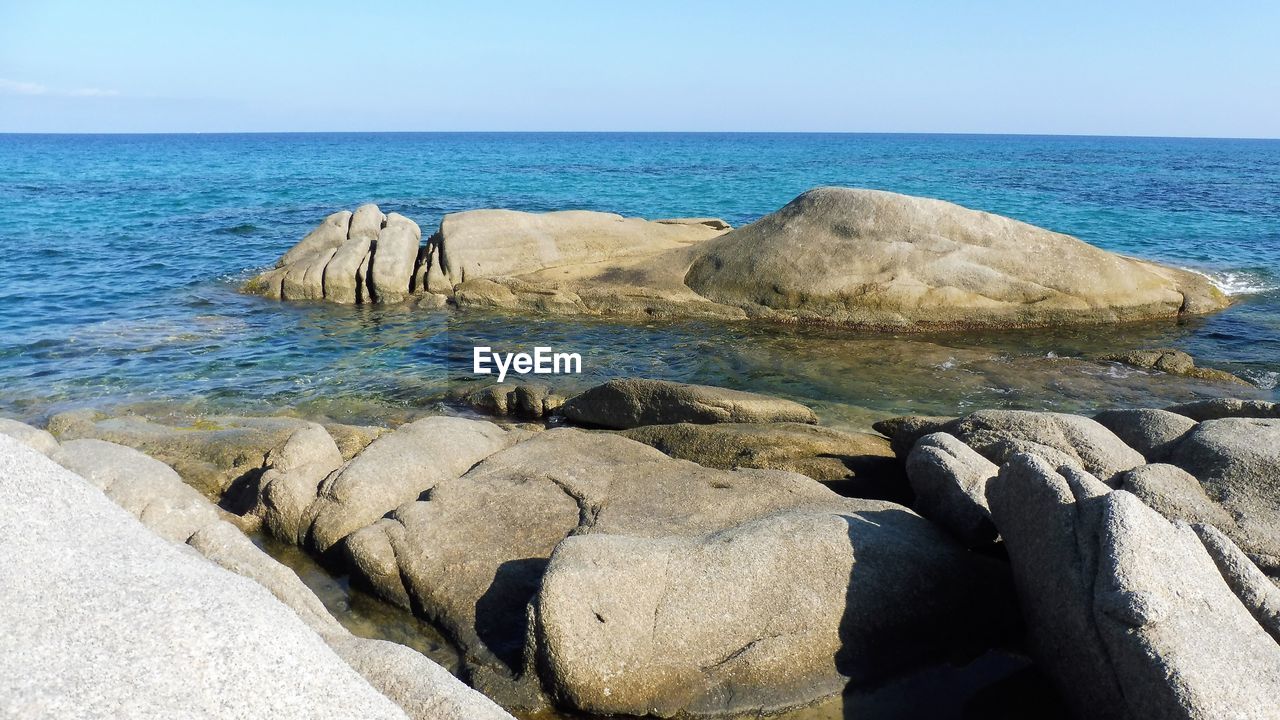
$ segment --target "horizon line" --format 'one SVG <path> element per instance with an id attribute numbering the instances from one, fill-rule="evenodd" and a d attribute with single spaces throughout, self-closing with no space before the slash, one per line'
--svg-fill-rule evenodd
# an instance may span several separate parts
<path id="1" fill-rule="evenodd" d="M 1278 141 L 1280 137 L 1243 135 L 1237 136 L 1060 133 L 1024 132 L 899 131 L 785 130 L 250 130 L 246 131 L 96 131 L 74 132 L 24 131 L 0 131 L 0 136 L 56 136 L 60 137 L 127 136 L 324 135 L 468 135 L 532 135 L 536 134 L 583 135 L 824 135 L 1010 137 L 1183 140 Z"/>

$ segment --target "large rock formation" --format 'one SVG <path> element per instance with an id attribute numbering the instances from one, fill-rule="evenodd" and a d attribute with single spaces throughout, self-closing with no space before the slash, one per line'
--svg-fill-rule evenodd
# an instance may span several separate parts
<path id="1" fill-rule="evenodd" d="M 812 410 L 796 402 L 759 394 L 716 387 L 647 379 L 629 378 L 609 381 L 568 399 L 559 411 L 568 420 L 585 425 L 618 429 L 627 429 L 648 425 L 682 423 L 761 423 L 784 422 L 817 423 L 817 417 Z"/>
<path id="2" fill-rule="evenodd" d="M 458 306 L 500 307 L 547 313 L 653 317 L 763 318 L 787 321 L 811 321 L 874 329 L 919 330 L 965 327 L 1020 327 L 1165 318 L 1209 312 L 1227 306 L 1227 298 L 1201 275 L 1109 253 L 1068 236 L 941 201 L 870 190 L 819 188 L 805 193 L 780 210 L 736 231 L 714 219 L 648 221 L 597 212 L 567 211 L 537 214 L 503 210 L 477 210 L 449 215 L 410 262 L 408 234 L 396 233 L 393 213 L 375 240 L 355 230 L 365 208 L 351 216 L 333 215 L 267 272 L 248 282 L 245 290 L 284 299 L 323 299 L 339 302 L 398 302 L 414 295 L 448 299 Z"/>

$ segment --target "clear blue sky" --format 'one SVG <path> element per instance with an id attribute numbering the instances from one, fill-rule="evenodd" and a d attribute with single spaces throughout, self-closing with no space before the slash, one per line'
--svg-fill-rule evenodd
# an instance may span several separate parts
<path id="1" fill-rule="evenodd" d="M 1280 1 L 1053 2 L 1011 1 L 751 2 L 505 2 L 494 0 L 435 2 L 73 2 L 58 0 L 0 1 L 0 131 L 77 132 L 391 130 L 697 130 L 1042 133 L 1280 137 Z"/>

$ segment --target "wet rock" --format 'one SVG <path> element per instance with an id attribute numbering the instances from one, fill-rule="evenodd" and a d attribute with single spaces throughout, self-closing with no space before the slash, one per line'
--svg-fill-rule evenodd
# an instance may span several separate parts
<path id="1" fill-rule="evenodd" d="M 1142 369 L 1155 370 L 1171 374 L 1211 381 L 1245 385 L 1252 384 L 1228 372 L 1217 369 L 1198 367 L 1191 355 L 1179 350 L 1164 348 L 1162 349 L 1140 350 L 1100 355 L 1097 360 L 1108 362 L 1115 362 Z"/>
<path id="2" fill-rule="evenodd" d="M 1188 417 L 1199 422 L 1224 418 L 1280 418 L 1280 403 L 1255 400 L 1245 400 L 1233 398 L 1215 398 L 1171 406 L 1166 410 Z"/>
<path id="3" fill-rule="evenodd" d="M 353 532 L 371 523 L 402 504 L 414 500 L 444 480 L 456 478 L 485 457 L 514 443 L 521 435 L 507 432 L 489 422 L 447 417 L 429 417 L 408 424 L 376 440 L 341 470 L 321 483 L 314 499 L 300 515 L 311 528 L 305 534 L 311 546 L 323 553 Z"/>
<path id="4" fill-rule="evenodd" d="M 1033 455 L 1016 455 L 989 485 L 988 497 L 994 520 L 1008 551 L 1034 655 L 1081 717 L 1097 718 L 1267 716 L 1280 685 L 1280 646 L 1260 627 L 1223 578 L 1209 553 L 1188 525 L 1174 526 L 1127 491 L 1112 491 L 1096 479 L 1073 468 L 1055 468 Z M 1223 682 L 1223 671 L 1241 667 L 1257 668 L 1257 672 L 1231 674 L 1231 681 Z"/>
<path id="5" fill-rule="evenodd" d="M 0 418 L 0 434 L 6 435 L 23 443 L 45 455 L 49 455 L 57 451 L 59 445 L 57 440 L 48 432 L 17 421 L 6 418 Z"/>
<path id="6" fill-rule="evenodd" d="M 997 464 L 1003 464 L 1010 456 L 1019 452 L 1036 452 L 1028 443 L 1048 447 L 1061 453 L 1095 476 L 1109 481 L 1120 472 L 1145 464 L 1143 456 L 1098 422 L 1085 417 L 1059 413 L 1006 410 L 983 410 L 947 424 L 944 429 Z M 1061 456 L 1053 455 L 1049 458 L 1057 464 Z"/>
<path id="7" fill-rule="evenodd" d="M 541 664 L 556 697 L 571 707 L 598 715 L 711 715 L 773 711 L 840 692 L 846 684 L 869 685 L 964 644 L 957 634 L 990 635 L 994 619 L 1006 610 L 999 593 L 1003 577 L 999 564 L 965 552 L 919 517 L 894 504 L 851 500 L 846 512 L 787 510 L 701 536 L 647 538 L 596 531 L 566 539 L 554 551 L 538 594 L 536 608 Z"/>
<path id="8" fill-rule="evenodd" d="M 745 308 L 750 315 L 787 320 L 810 320 L 873 328 L 916 330 L 965 327 L 1017 327 L 1166 318 L 1221 309 L 1229 304 L 1224 295 L 1202 276 L 1109 253 L 1071 237 L 1006 218 L 941 201 L 872 190 L 826 187 L 805 192 L 779 211 L 699 246 L 685 279 L 690 288 L 714 302 Z"/>
<path id="9" fill-rule="evenodd" d="M 17 715 L 68 717 L 94 715 L 145 718 L 173 717 L 175 713 L 203 717 L 271 717 L 285 707 L 300 716 L 318 718 L 404 718 L 403 712 L 360 677 L 290 610 L 258 584 L 225 571 L 153 534 L 85 481 L 18 442 L 0 436 L 0 542 L 10 554 L 5 566 L 6 606 L 0 625 L 8 646 L 0 656 L 0 695 Z M 220 687 L 220 692 L 192 692 L 192 687 Z"/>
<path id="10" fill-rule="evenodd" d="M 714 387 L 645 379 L 619 379 L 594 387 L 566 401 L 560 412 L 569 421 L 586 425 L 618 429 L 628 429 L 648 425 L 683 423 L 761 423 L 784 422 L 817 423 L 817 418 L 811 409 L 792 401 L 753 393 Z"/>
<path id="11" fill-rule="evenodd" d="M 459 402 L 480 412 L 495 416 L 531 420 L 539 420 L 547 418 L 554 414 L 564 403 L 564 398 L 546 385 L 531 383 L 500 383 L 461 393 L 458 398 Z"/>
<path id="12" fill-rule="evenodd" d="M 801 423 L 727 423 L 705 424 L 679 423 L 675 424 L 643 426 L 622 432 L 624 436 L 656 448 L 673 457 L 693 461 L 707 467 L 723 469 L 746 468 L 786 470 L 818 480 L 841 495 L 902 501 L 910 496 L 899 464 L 885 437 L 866 433 L 848 433 Z"/>
<path id="13" fill-rule="evenodd" d="M 986 498 L 987 483 L 997 475 L 1000 468 L 954 437 L 945 433 L 933 433 L 922 437 L 915 444 L 906 460 L 906 470 L 915 498 L 913 507 L 924 516 L 949 532 L 967 547 L 976 547 L 993 542 L 997 536 Z"/>
<path id="14" fill-rule="evenodd" d="M 899 458 L 905 459 L 917 440 L 925 435 L 940 431 L 949 423 L 957 419 L 952 417 L 930 416 L 899 416 L 878 421 L 873 424 L 873 429 L 890 439 L 892 449 Z"/>
<path id="15" fill-rule="evenodd" d="M 1104 411 L 1093 416 L 1095 420 L 1114 433 L 1127 445 L 1137 450 L 1144 455 L 1148 462 L 1159 462 L 1166 458 L 1176 444 L 1196 425 L 1195 421 L 1185 416 L 1163 410 L 1147 409 L 1123 409 Z"/>

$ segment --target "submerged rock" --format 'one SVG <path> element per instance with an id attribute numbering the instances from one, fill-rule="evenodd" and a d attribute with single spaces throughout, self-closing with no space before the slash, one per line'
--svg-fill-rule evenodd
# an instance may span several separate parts
<path id="1" fill-rule="evenodd" d="M 849 433 L 802 423 L 725 423 L 705 424 L 679 423 L 644 426 L 625 431 L 623 435 L 656 448 L 673 457 L 693 461 L 705 466 L 722 469 L 751 468 L 786 470 L 807 476 L 823 483 L 841 495 L 902 501 L 909 496 L 902 470 L 887 440 L 881 436 L 865 433 Z"/>
<path id="2" fill-rule="evenodd" d="M 1218 369 L 1198 367 L 1191 355 L 1179 350 L 1164 348 L 1165 349 L 1138 350 L 1100 355 L 1097 360 L 1108 362 L 1115 362 L 1142 369 L 1158 370 L 1166 373 L 1210 381 L 1246 385 L 1252 384 L 1235 375 Z"/>
<path id="3" fill-rule="evenodd" d="M 559 412 L 567 419 L 580 424 L 617 429 L 626 429 L 649 425 L 681 423 L 763 423 L 782 422 L 817 423 L 817 416 L 810 409 L 796 402 L 769 396 L 717 387 L 635 378 L 614 380 L 590 389 L 566 401 Z"/>

